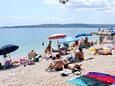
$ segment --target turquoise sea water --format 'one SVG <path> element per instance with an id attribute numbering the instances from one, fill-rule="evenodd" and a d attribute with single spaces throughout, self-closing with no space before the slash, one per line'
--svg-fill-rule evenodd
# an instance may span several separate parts
<path id="1" fill-rule="evenodd" d="M 90 32 L 99 30 L 96 28 L 1 28 L 0 31 L 0 47 L 1 47 L 7 44 L 14 44 L 19 45 L 19 49 L 11 53 L 12 58 L 20 58 L 27 55 L 28 52 L 32 49 L 36 50 L 36 52 L 41 53 L 42 53 L 45 47 L 47 46 L 48 42 L 48 38 L 51 34 L 60 33 L 66 34 L 68 36 L 75 36 L 80 32 Z M 92 40 L 96 40 L 98 38 L 95 36 L 91 37 L 88 39 Z M 53 43 L 53 47 L 56 48 L 56 40 L 53 40 L 52 43 Z M 0 56 L 0 60 L 4 60 L 3 59 L 2 57 L 4 56 Z M 42 42 L 46 43 L 44 44 L 46 45 L 42 46 Z"/>

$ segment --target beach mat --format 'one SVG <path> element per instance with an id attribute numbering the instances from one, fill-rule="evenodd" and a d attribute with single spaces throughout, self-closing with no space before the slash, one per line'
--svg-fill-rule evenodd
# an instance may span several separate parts
<path id="1" fill-rule="evenodd" d="M 108 74 L 96 72 L 88 72 L 90 73 L 86 74 L 86 76 L 100 80 L 106 83 L 111 83 L 109 84 L 115 83 L 115 76 L 110 75 Z"/>
<path id="2" fill-rule="evenodd" d="M 74 84 L 81 86 L 110 86 L 110 84 L 108 84 L 96 79 L 83 75 L 81 76 L 80 77 L 68 80 L 69 83 Z"/>

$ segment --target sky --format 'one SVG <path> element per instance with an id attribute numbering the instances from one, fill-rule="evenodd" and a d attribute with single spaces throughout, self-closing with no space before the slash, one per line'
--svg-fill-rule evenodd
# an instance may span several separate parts
<path id="1" fill-rule="evenodd" d="M 115 24 L 115 0 L 67 0 L 69 1 L 65 4 L 60 3 L 59 0 L 0 0 L 0 26 L 8 26 L 25 25 L 33 25 L 40 24 L 59 23 L 63 24 L 70 23 L 78 23 L 95 24 Z"/>

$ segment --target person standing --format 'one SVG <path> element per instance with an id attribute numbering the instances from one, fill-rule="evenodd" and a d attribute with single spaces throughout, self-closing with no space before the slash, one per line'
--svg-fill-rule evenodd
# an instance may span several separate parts
<path id="1" fill-rule="evenodd" d="M 51 44 L 53 42 L 49 41 L 49 43 L 45 50 L 46 55 L 47 53 L 50 54 L 51 54 L 52 49 Z"/>

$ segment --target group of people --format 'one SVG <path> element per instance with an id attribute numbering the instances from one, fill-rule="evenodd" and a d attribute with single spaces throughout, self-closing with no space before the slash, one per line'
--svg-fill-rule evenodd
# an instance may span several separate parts
<path id="1" fill-rule="evenodd" d="M 50 70 L 61 71 L 65 68 L 65 69 L 69 69 L 73 71 L 71 72 L 75 72 L 76 69 L 76 71 L 81 70 L 81 64 L 79 65 L 80 64 L 75 64 L 72 66 L 71 67 L 71 62 L 70 62 L 66 59 L 62 60 L 59 54 L 58 55 L 57 53 L 56 58 L 54 62 L 49 64 L 48 69 L 47 67 L 46 71 Z"/>
<path id="2" fill-rule="evenodd" d="M 52 56 L 52 49 L 51 45 L 52 43 L 53 42 L 49 41 L 48 45 L 45 50 L 45 54 L 50 54 L 51 56 L 48 57 L 50 58 L 55 61 L 52 63 L 52 62 L 49 64 L 47 69 L 46 70 L 52 69 L 56 71 L 60 71 L 64 69 L 62 68 L 68 68 L 73 70 L 74 69 L 81 69 L 81 65 L 76 64 L 72 67 L 68 66 L 74 62 L 83 61 L 84 59 L 84 54 L 82 50 L 82 48 L 78 48 L 79 51 L 74 53 L 74 56 L 67 57 L 65 60 L 62 60 L 60 55 L 62 54 L 58 53 L 56 56 Z M 65 43 L 62 45 L 64 45 L 64 49 L 66 49 L 66 51 L 69 50 L 69 45 Z M 86 39 L 83 41 L 87 44 L 88 42 L 89 44 L 87 36 Z M 60 52 L 60 48 L 61 49 L 59 45 L 58 50 L 58 52 Z M 76 43 L 77 45 L 77 42 Z"/>
<path id="3" fill-rule="evenodd" d="M 91 42 L 93 41 L 89 42 L 88 37 L 84 37 L 86 38 L 80 40 L 79 47 L 82 48 L 90 48 L 88 47 L 93 46 L 93 42 Z"/>

